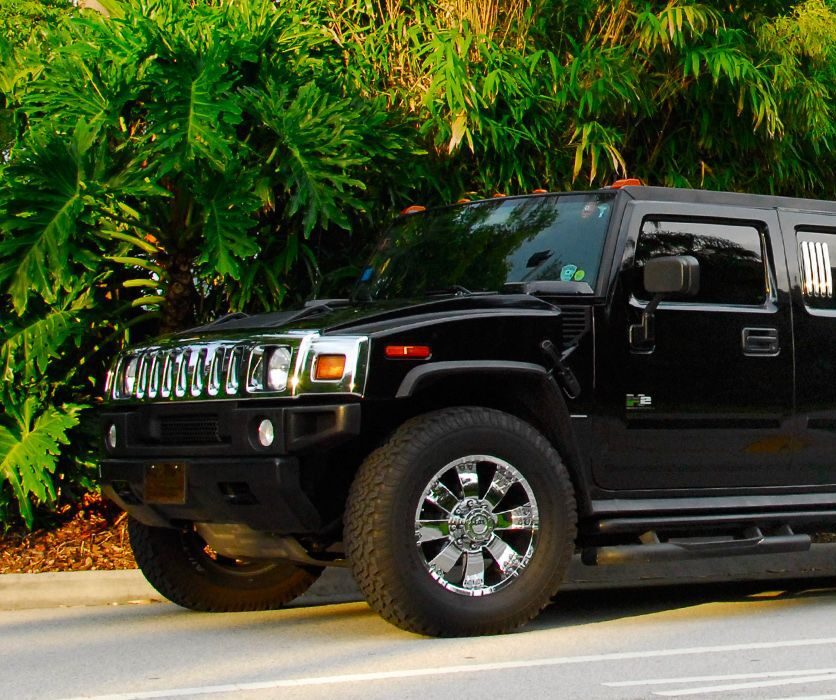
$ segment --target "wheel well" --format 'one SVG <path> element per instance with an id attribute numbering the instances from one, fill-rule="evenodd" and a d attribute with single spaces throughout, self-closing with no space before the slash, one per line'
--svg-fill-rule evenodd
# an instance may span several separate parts
<path id="1" fill-rule="evenodd" d="M 570 422 L 568 411 L 559 388 L 548 376 L 535 374 L 525 375 L 515 374 L 510 376 L 495 372 L 479 372 L 445 376 L 434 381 L 422 382 L 411 397 L 402 403 L 403 412 L 397 411 L 398 423 L 413 416 L 449 407 L 469 405 L 496 409 L 510 414 L 528 423 L 544 435 L 560 454 L 571 477 L 577 498 L 579 511 L 583 512 L 587 497 L 581 474 L 581 457 Z"/>

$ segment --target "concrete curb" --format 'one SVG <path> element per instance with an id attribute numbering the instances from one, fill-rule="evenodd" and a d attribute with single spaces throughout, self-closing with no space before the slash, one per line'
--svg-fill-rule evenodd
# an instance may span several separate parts
<path id="1" fill-rule="evenodd" d="M 147 581 L 140 570 L 90 571 L 31 574 L 0 574 L 0 610 L 14 610 L 44 608 L 106 605 L 136 603 L 161 602 L 165 600 Z M 318 581 L 302 596 L 293 601 L 293 606 L 308 606 L 361 600 L 360 594 L 349 572 L 344 569 L 328 569 Z"/>
<path id="2" fill-rule="evenodd" d="M 836 578 L 836 544 L 816 544 L 809 552 L 785 554 L 760 555 L 613 566 L 593 567 L 584 566 L 576 556 L 572 563 L 562 591 L 731 582 L 775 580 L 779 581 Z M 6 610 L 120 604 L 163 600 L 137 569 L 120 571 L 72 572 L 33 574 L 0 574 L 0 610 Z M 293 607 L 300 607 L 356 601 L 362 598 L 348 570 L 335 568 L 327 570 L 312 588 L 293 603 Z"/>

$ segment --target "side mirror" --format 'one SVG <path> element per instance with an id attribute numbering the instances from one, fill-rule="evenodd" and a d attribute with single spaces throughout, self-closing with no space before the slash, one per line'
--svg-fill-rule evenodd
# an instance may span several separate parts
<path id="1" fill-rule="evenodd" d="M 654 295 L 642 313 L 641 323 L 629 326 L 629 339 L 631 350 L 638 353 L 652 353 L 655 346 L 655 334 L 654 317 L 656 308 L 663 298 L 674 296 L 695 296 L 699 290 L 699 261 L 692 256 L 667 256 L 651 259 L 645 265 L 643 271 L 643 279 L 645 290 Z"/>
<path id="2" fill-rule="evenodd" d="M 643 271 L 644 286 L 646 291 L 655 295 L 676 295 L 695 296 L 699 290 L 700 270 L 698 260 L 692 256 L 668 256 L 651 259 L 645 265 Z"/>

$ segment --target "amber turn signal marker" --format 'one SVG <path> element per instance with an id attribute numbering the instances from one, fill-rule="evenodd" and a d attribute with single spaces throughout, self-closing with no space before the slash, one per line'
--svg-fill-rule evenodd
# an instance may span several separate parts
<path id="1" fill-rule="evenodd" d="M 534 189 L 531 194 L 544 194 L 548 193 L 548 190 L 540 188 L 536 189 Z"/>
<path id="2" fill-rule="evenodd" d="M 408 215 L 426 211 L 426 207 L 419 205 L 412 205 L 405 208 L 401 211 L 401 215 Z"/>
<path id="3" fill-rule="evenodd" d="M 421 345 L 411 346 L 390 345 L 385 347 L 385 357 L 392 359 L 428 359 L 431 354 L 431 350 L 429 346 L 419 346 Z"/>
<path id="4" fill-rule="evenodd" d="M 346 355 L 319 355 L 316 359 L 316 364 L 314 372 L 314 376 L 316 380 L 341 380 L 345 371 Z"/>
<path id="5" fill-rule="evenodd" d="M 637 178 L 628 178 L 624 179 L 619 179 L 612 183 L 611 188 L 616 189 L 628 186 L 642 186 L 643 184 L 641 180 Z"/>

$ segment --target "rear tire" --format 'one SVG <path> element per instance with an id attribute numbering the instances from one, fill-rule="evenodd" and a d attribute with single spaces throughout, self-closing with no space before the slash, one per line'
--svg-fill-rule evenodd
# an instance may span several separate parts
<path id="1" fill-rule="evenodd" d="M 322 568 L 301 566 L 290 562 L 234 560 L 214 554 L 195 531 L 150 527 L 130 517 L 128 524 L 129 538 L 137 564 L 153 587 L 167 599 L 185 608 L 207 612 L 227 612 L 275 609 L 282 607 L 306 591 L 317 579 L 322 572 Z"/>
<path id="2" fill-rule="evenodd" d="M 557 452 L 543 436 L 526 423 L 504 412 L 483 408 L 451 408 L 420 416 L 404 423 L 384 446 L 371 454 L 362 465 L 351 487 L 344 521 L 345 543 L 355 579 L 371 607 L 388 621 L 405 630 L 433 636 L 460 636 L 505 633 L 532 619 L 546 606 L 561 584 L 573 552 L 576 529 L 576 506 L 571 480 Z"/>

